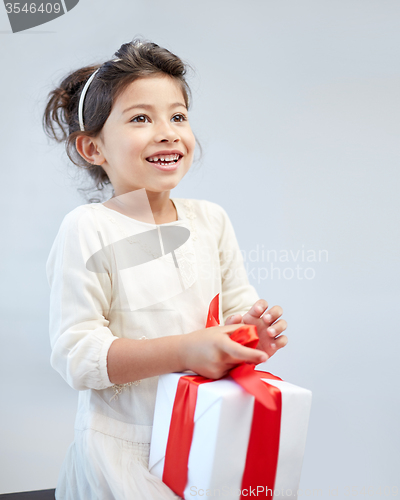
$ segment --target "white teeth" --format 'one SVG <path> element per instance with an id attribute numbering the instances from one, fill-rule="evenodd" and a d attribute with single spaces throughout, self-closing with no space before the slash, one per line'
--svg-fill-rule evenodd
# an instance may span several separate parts
<path id="1" fill-rule="evenodd" d="M 175 154 L 173 155 L 166 155 L 157 157 L 157 156 L 147 158 L 149 159 L 148 160 L 153 162 L 162 161 L 160 162 L 169 161 L 175 161 L 179 159 L 180 155 L 179 154 Z"/>

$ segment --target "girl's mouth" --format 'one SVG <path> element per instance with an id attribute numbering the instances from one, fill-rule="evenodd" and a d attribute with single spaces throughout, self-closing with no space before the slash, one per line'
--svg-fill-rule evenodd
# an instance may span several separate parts
<path id="1" fill-rule="evenodd" d="M 182 155 L 178 154 L 171 154 L 169 155 L 164 155 L 154 156 L 146 158 L 147 161 L 152 164 L 156 167 L 162 170 L 173 170 L 176 168 L 182 157 Z"/>

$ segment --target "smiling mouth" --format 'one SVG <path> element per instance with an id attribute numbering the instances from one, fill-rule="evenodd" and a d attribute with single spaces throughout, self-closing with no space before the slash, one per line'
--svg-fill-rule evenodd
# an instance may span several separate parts
<path id="1" fill-rule="evenodd" d="M 171 166 L 177 163 L 182 157 L 182 155 L 177 154 L 174 154 L 170 155 L 164 155 L 154 156 L 146 158 L 147 161 L 154 164 L 164 166 Z"/>

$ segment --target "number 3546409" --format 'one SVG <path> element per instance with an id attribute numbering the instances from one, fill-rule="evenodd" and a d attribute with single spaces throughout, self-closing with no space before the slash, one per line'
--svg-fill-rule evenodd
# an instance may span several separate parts
<path id="1" fill-rule="evenodd" d="M 32 14 L 37 13 L 42 14 L 46 13 L 48 14 L 53 13 L 58 14 L 61 10 L 61 5 L 58 3 L 43 3 L 39 4 L 33 3 L 17 3 L 6 3 L 6 10 L 8 14 L 12 13 L 17 14 Z"/>

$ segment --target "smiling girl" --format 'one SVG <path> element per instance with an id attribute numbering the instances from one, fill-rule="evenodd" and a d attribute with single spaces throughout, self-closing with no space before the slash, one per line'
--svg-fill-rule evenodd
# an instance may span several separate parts
<path id="1" fill-rule="evenodd" d="M 196 142 L 188 118 L 190 92 L 185 79 L 186 67 L 177 56 L 153 43 L 135 40 L 120 47 L 113 59 L 99 66 L 89 66 L 71 73 L 50 93 L 43 120 L 46 133 L 59 142 L 65 141 L 69 157 L 76 165 L 86 168 L 99 190 L 111 183 L 113 196 L 104 203 L 95 202 L 78 206 L 64 217 L 48 258 L 46 270 L 51 289 L 50 312 L 51 364 L 79 394 L 74 441 L 69 448 L 60 473 L 56 491 L 57 500 L 157 500 L 178 498 L 166 485 L 147 470 L 158 375 L 189 370 L 214 379 L 222 377 L 233 367 L 244 362 L 255 364 L 265 361 L 287 343 L 281 307 L 270 307 L 249 284 L 239 247 L 228 215 L 218 204 L 203 200 L 170 198 L 170 190 L 176 187 L 192 165 Z M 246 348 L 231 340 L 229 336 L 242 323 L 255 325 L 260 339 L 257 349 Z M 210 303 L 218 295 L 221 326 L 205 328 Z M 158 252 L 153 235 L 162 250 Z M 175 236 L 168 243 L 166 234 Z"/>

